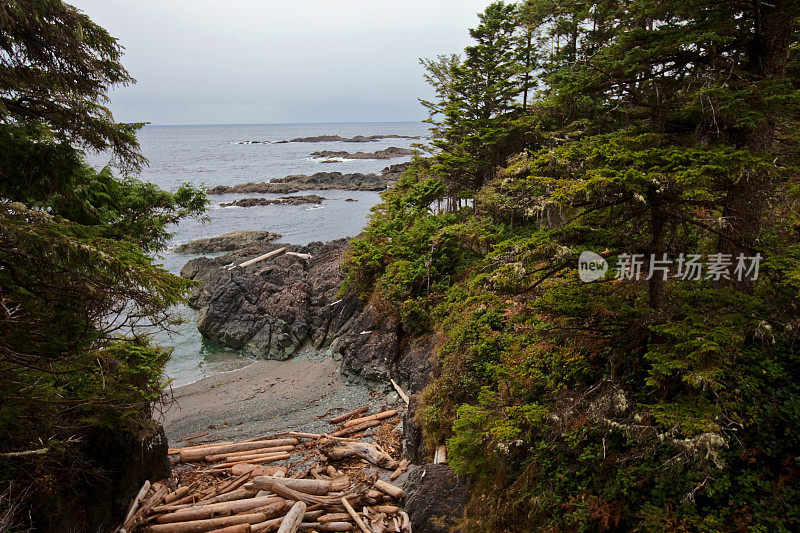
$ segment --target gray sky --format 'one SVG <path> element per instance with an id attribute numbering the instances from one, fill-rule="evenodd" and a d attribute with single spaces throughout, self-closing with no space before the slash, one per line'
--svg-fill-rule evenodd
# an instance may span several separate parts
<path id="1" fill-rule="evenodd" d="M 424 119 L 425 114 L 416 97 L 428 97 L 430 92 L 423 80 L 418 58 L 459 51 L 469 43 L 468 28 L 476 25 L 477 15 L 491 0 L 68 0 L 121 40 L 127 50 L 123 62 L 139 83 L 112 92 L 112 108 L 118 121 L 145 121 L 161 124 L 404 121 Z"/>

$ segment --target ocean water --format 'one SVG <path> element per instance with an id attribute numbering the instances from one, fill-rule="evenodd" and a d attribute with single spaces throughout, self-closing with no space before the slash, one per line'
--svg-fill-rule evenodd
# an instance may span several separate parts
<path id="1" fill-rule="evenodd" d="M 356 152 L 371 152 L 394 146 L 407 148 L 424 141 L 408 139 L 387 139 L 366 143 L 325 142 L 321 143 L 279 143 L 294 138 L 328 135 L 347 137 L 379 135 L 428 136 L 428 125 L 421 123 L 348 123 L 342 124 L 228 125 L 190 126 L 148 126 L 139 132 L 139 142 L 150 164 L 138 177 L 167 190 L 173 190 L 183 182 L 200 186 L 231 185 L 269 180 L 295 174 L 311 174 L 317 172 L 378 172 L 388 165 L 410 161 L 410 157 L 381 160 L 346 160 L 328 164 L 309 156 L 311 152 L 326 150 Z M 380 201 L 378 192 L 329 190 L 312 192 L 327 199 L 321 205 L 240 207 L 220 207 L 221 203 L 245 197 L 276 197 L 285 195 L 236 194 L 212 195 L 206 222 L 188 219 L 170 229 L 174 234 L 170 247 L 193 240 L 239 230 L 264 230 L 282 234 L 281 242 L 300 245 L 358 235 L 367 222 L 370 209 Z M 231 370 L 247 364 L 250 360 L 236 352 L 223 349 L 202 338 L 196 328 L 196 312 L 184 306 L 175 310 L 185 320 L 173 333 L 156 335 L 154 341 L 174 351 L 165 371 L 175 386 L 185 385 L 208 375 Z M 174 274 L 189 260 L 196 256 L 167 252 L 156 259 Z M 108 162 L 102 154 L 87 157 L 94 166 L 102 166 Z"/>

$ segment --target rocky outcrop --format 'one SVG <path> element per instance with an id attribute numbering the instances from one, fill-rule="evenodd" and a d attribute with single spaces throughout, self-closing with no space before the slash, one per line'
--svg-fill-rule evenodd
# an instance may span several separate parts
<path id="1" fill-rule="evenodd" d="M 173 251 L 177 253 L 188 254 L 214 253 L 225 252 L 241 249 L 254 244 L 265 244 L 280 238 L 281 235 L 265 231 L 237 231 L 209 238 L 200 239 L 176 246 Z"/>
<path id="2" fill-rule="evenodd" d="M 310 154 L 312 157 L 329 159 L 330 158 L 355 159 L 387 159 L 410 156 L 418 153 L 418 151 L 410 149 L 393 147 L 368 153 L 362 152 L 351 153 L 346 151 L 333 151 L 327 150 L 314 152 Z"/>
<path id="3" fill-rule="evenodd" d="M 306 195 L 304 196 L 288 196 L 275 199 L 265 198 L 246 198 L 219 204 L 223 207 L 228 207 L 232 206 L 243 207 L 266 206 L 271 205 L 292 205 L 321 204 L 325 198 L 317 195 Z"/>
<path id="4" fill-rule="evenodd" d="M 339 142 L 355 143 L 376 142 L 383 139 L 408 139 L 417 140 L 423 138 L 418 136 L 408 136 L 393 134 L 388 135 L 378 135 L 366 136 L 358 135 L 351 138 L 348 138 L 337 135 L 325 135 L 291 139 L 290 142 L 299 143 Z"/>
<path id="5" fill-rule="evenodd" d="M 414 464 L 419 465 L 424 464 L 427 460 L 422 427 L 417 418 L 421 400 L 419 394 L 412 394 L 410 398 L 409 404 L 404 415 L 403 425 L 405 437 L 403 455 Z"/>
<path id="6" fill-rule="evenodd" d="M 114 428 L 92 427 L 81 434 L 79 444 L 51 453 L 46 471 L 33 464 L 25 468 L 32 479 L 30 483 L 34 488 L 30 494 L 30 506 L 26 513 L 33 527 L 29 529 L 20 527 L 20 531 L 74 532 L 112 532 L 122 521 L 132 500 L 146 480 L 157 481 L 170 476 L 171 468 L 167 453 L 168 443 L 162 427 L 153 423 L 137 433 Z M 0 519 L 0 531 L 10 531 L 3 527 L 6 523 Z"/>
<path id="7" fill-rule="evenodd" d="M 190 305 L 199 310 L 198 328 L 204 336 L 226 347 L 240 350 L 257 357 L 279 360 L 289 358 L 306 346 L 328 351 L 339 364 L 343 374 L 353 380 L 361 380 L 387 387 L 392 377 L 413 393 L 427 384 L 432 371 L 429 348 L 435 345 L 434 337 L 427 337 L 403 343 L 400 322 L 391 315 L 353 295 L 340 297 L 339 292 L 344 276 L 339 265 L 349 243 L 345 239 L 326 244 L 315 243 L 302 247 L 279 244 L 255 245 L 214 258 L 202 257 L 188 262 L 181 271 L 182 276 L 202 282 L 190 296 Z M 282 254 L 251 266 L 226 268 L 278 248 L 311 255 L 309 260 L 290 254 Z"/>
<path id="8" fill-rule="evenodd" d="M 273 180 L 269 182 L 249 183 L 232 186 L 217 186 L 207 190 L 208 194 L 245 193 L 267 194 L 271 193 L 280 194 L 288 194 L 311 190 L 351 190 L 382 191 L 395 181 L 391 178 L 375 174 L 367 174 L 357 173 L 343 174 L 339 172 L 322 172 L 311 175 L 296 175 Z"/>
<path id="9" fill-rule="evenodd" d="M 382 191 L 397 181 L 408 167 L 407 162 L 386 167 L 378 174 L 371 174 L 355 173 L 343 174 L 339 172 L 321 172 L 310 175 L 295 175 L 274 179 L 268 182 L 252 183 L 229 186 L 220 185 L 210 189 L 206 192 L 213 195 L 231 193 L 258 194 L 290 194 L 302 191 L 321 190 L 349 190 Z"/>
<path id="10" fill-rule="evenodd" d="M 402 487 L 406 493 L 405 504 L 405 509 L 411 520 L 412 530 L 416 533 L 449 533 L 454 531 L 463 515 L 469 496 L 469 489 L 467 481 L 463 478 L 456 475 L 450 467 L 444 464 L 435 465 L 429 464 L 412 469 Z"/>

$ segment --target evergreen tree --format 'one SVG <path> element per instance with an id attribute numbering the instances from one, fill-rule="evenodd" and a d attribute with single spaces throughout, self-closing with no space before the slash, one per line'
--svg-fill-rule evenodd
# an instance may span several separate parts
<path id="1" fill-rule="evenodd" d="M 157 428 L 151 416 L 166 384 L 162 372 L 170 351 L 150 343 L 150 334 L 176 324 L 169 310 L 183 299 L 191 284 L 154 264 L 152 254 L 164 249 L 169 238 L 169 226 L 186 217 L 202 215 L 207 201 L 201 191 L 185 184 L 171 193 L 107 168 L 98 171 L 85 163 L 82 149 L 109 150 L 124 171 L 138 168 L 145 161 L 139 152 L 135 133 L 141 125 L 117 124 L 106 107 L 110 87 L 133 82 L 120 63 L 122 49 L 116 40 L 75 8 L 58 0 L 1 0 L 0 5 L 0 396 L 0 490 L 19 499 L 23 523 L 41 530 L 94 530 L 119 509 L 103 509 L 94 517 L 91 493 L 108 492 L 108 473 L 90 450 L 155 434 Z M 45 453 L 22 456 L 3 454 L 45 446 Z"/>
<path id="2" fill-rule="evenodd" d="M 412 218 L 412 197 L 430 188 L 430 172 L 422 163 L 389 195 L 354 250 L 349 278 L 365 275 L 374 296 L 392 299 L 441 336 L 441 375 L 425 390 L 421 415 L 430 448 L 447 441 L 451 466 L 475 479 L 475 493 L 464 528 L 471 531 L 588 530 L 683 531 L 792 531 L 800 527 L 800 494 L 795 485 L 800 444 L 800 388 L 793 377 L 799 370 L 796 297 L 800 288 L 796 143 L 800 125 L 798 62 L 798 2 L 560 2 L 537 0 L 522 5 L 521 32 L 530 31 L 539 88 L 524 119 L 502 123 L 498 138 L 523 128 L 526 148 L 512 157 L 475 193 L 481 211 Z M 428 283 L 431 293 L 417 291 L 422 264 L 398 236 L 409 231 L 425 238 L 429 246 L 459 259 Z M 578 255 L 587 249 L 603 255 L 611 266 L 608 276 L 592 283 L 581 282 L 576 271 Z M 469 174 L 446 162 L 451 154 L 444 142 L 438 168 L 447 181 Z M 759 276 L 736 274 L 738 256 L 761 258 Z M 685 279 L 688 254 L 700 254 L 701 278 Z M 642 256 L 642 279 L 632 279 L 631 256 Z M 461 111 L 454 105 L 445 125 L 457 124 Z M 713 263 L 727 263 L 727 274 L 714 275 Z M 402 272 L 391 267 L 399 258 L 407 263 Z M 445 264 L 431 252 L 433 266 Z"/>
<path id="3" fill-rule="evenodd" d="M 522 89 L 516 77 L 520 69 L 519 52 L 515 45 L 517 37 L 517 9 L 515 5 L 495 1 L 479 16 L 480 24 L 469 32 L 476 43 L 466 48 L 463 62 L 450 61 L 449 66 L 440 62 L 426 64 L 432 77 L 437 81 L 433 84 L 440 99 L 436 107 L 426 106 L 433 111 L 443 115 L 442 121 L 435 131 L 439 137 L 433 143 L 440 151 L 437 157 L 438 171 L 448 184 L 452 197 L 464 191 L 471 195 L 493 176 L 493 172 L 511 151 L 505 145 L 509 135 L 506 127 L 519 103 L 518 98 Z M 448 67 L 450 71 L 446 82 L 447 90 L 442 92 L 443 69 Z"/>

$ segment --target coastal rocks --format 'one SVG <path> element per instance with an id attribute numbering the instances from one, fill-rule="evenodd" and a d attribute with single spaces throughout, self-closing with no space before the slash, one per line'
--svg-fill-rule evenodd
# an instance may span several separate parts
<path id="1" fill-rule="evenodd" d="M 358 135 L 351 138 L 347 138 L 337 135 L 325 135 L 291 139 L 290 142 L 299 143 L 341 142 L 354 143 L 376 142 L 383 139 L 420 139 L 423 137 L 415 136 L 408 136 L 393 134 L 389 135 L 378 135 L 366 136 Z"/>
<path id="2" fill-rule="evenodd" d="M 428 464 L 411 470 L 402 488 L 406 492 L 405 509 L 411 520 L 412 530 L 416 533 L 450 533 L 457 527 L 469 498 L 469 488 L 465 479 L 456 475 L 449 466 L 442 464 L 436 465 Z"/>
<path id="3" fill-rule="evenodd" d="M 397 176 L 392 173 L 378 175 L 357 173 L 343 174 L 339 172 L 321 172 L 310 175 L 296 175 L 273 180 L 269 182 L 249 183 L 232 186 L 217 186 L 207 190 L 208 194 L 245 193 L 268 194 L 268 193 L 287 194 L 310 190 L 329 190 L 333 189 L 348 190 L 381 191 L 396 181 Z"/>
<path id="4" fill-rule="evenodd" d="M 394 374 L 394 369 L 399 353 L 400 321 L 392 315 L 386 316 L 381 313 L 372 305 L 367 305 L 361 312 L 355 315 L 346 325 L 335 347 L 341 359 L 341 372 L 349 376 L 357 376 L 369 382 L 382 383 L 387 383 Z"/>
<path id="5" fill-rule="evenodd" d="M 237 231 L 210 238 L 200 239 L 176 246 L 173 252 L 184 254 L 214 253 L 231 251 L 244 248 L 254 244 L 265 244 L 280 238 L 280 235 L 266 231 Z"/>
<path id="6" fill-rule="evenodd" d="M 310 261 L 294 255 L 282 254 L 263 262 L 245 268 L 237 267 L 229 270 L 223 267 L 231 263 L 235 264 L 277 248 L 277 245 L 254 246 L 215 258 L 199 258 L 188 263 L 181 271 L 182 276 L 204 282 L 190 295 L 189 304 L 199 310 L 198 328 L 204 336 L 224 346 L 241 350 L 259 357 L 282 360 L 291 357 L 303 346 L 316 338 L 315 346 L 329 341 L 326 332 L 339 326 L 355 311 L 355 304 L 349 301 L 347 305 L 330 306 L 341 282 L 341 274 L 338 270 L 338 262 L 346 246 L 346 241 L 342 240 L 323 245 L 318 243 L 303 247 L 287 247 L 288 250 L 311 255 Z M 325 259 L 334 255 L 334 261 Z"/>
<path id="7" fill-rule="evenodd" d="M 404 415 L 403 425 L 405 438 L 404 445 L 404 456 L 414 464 L 420 465 L 426 463 L 426 454 L 422 427 L 417 418 L 417 413 L 420 406 L 421 399 L 419 394 L 412 394 L 410 398 L 408 407 Z"/>
<path id="8" fill-rule="evenodd" d="M 352 153 L 345 151 L 333 151 L 327 150 L 314 152 L 310 154 L 312 157 L 329 159 L 331 158 L 354 159 L 387 159 L 410 156 L 418 153 L 418 151 L 406 148 L 391 147 L 384 149 L 369 153 L 361 152 Z"/>
<path id="9" fill-rule="evenodd" d="M 240 207 L 248 207 L 274 205 L 292 205 L 321 204 L 325 198 L 317 195 L 306 195 L 304 196 L 286 196 L 275 199 L 263 198 L 246 198 L 219 204 L 223 207 L 237 206 Z"/>
<path id="10" fill-rule="evenodd" d="M 429 336 L 401 343 L 402 328 L 398 319 L 353 295 L 341 297 L 339 293 L 344 276 L 339 266 L 348 246 L 348 240 L 338 240 L 326 244 L 316 243 L 301 247 L 280 244 L 256 245 L 215 258 L 201 257 L 188 262 L 180 272 L 183 277 L 203 282 L 190 295 L 189 304 L 199 311 L 198 328 L 204 336 L 226 347 L 241 350 L 257 357 L 282 360 L 291 357 L 306 346 L 327 351 L 339 364 L 341 372 L 351 380 L 367 382 L 383 389 L 390 388 L 389 379 L 394 378 L 411 393 L 417 392 L 428 383 L 432 369 L 429 350 L 437 341 Z M 279 248 L 284 246 L 287 251 L 311 255 L 310 259 L 284 253 L 247 267 L 226 268 Z"/>

